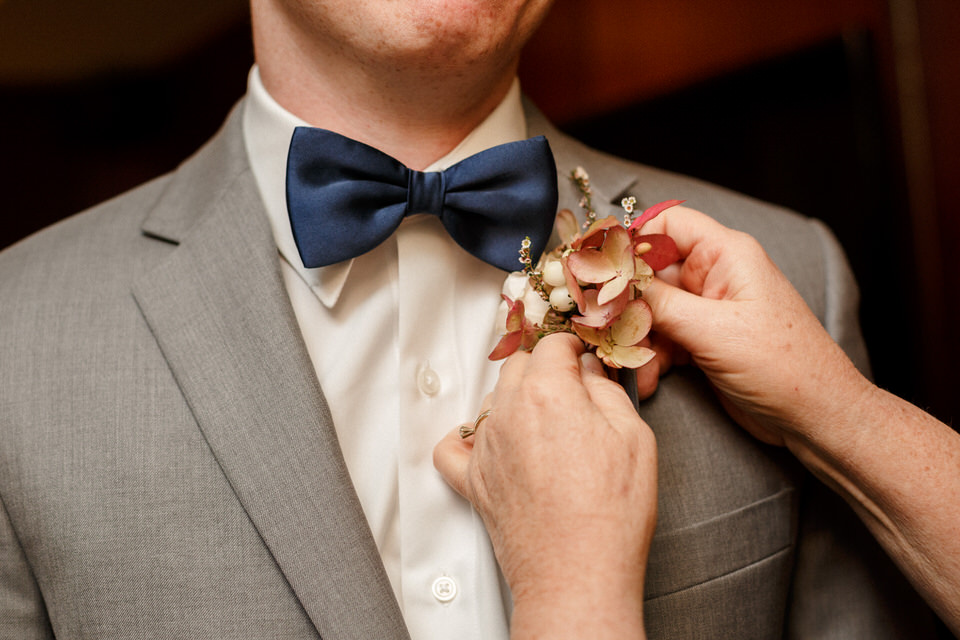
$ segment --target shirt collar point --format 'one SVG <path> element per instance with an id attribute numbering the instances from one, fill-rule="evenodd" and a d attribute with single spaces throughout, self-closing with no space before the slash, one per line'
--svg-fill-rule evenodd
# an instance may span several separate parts
<path id="1" fill-rule="evenodd" d="M 342 293 L 354 261 L 352 259 L 346 261 L 318 268 L 309 268 L 301 267 L 307 283 L 326 308 L 332 308 L 336 305 Z"/>

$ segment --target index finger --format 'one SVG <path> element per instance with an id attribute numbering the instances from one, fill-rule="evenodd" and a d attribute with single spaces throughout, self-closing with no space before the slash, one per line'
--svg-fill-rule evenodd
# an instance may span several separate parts
<path id="1" fill-rule="evenodd" d="M 674 240 L 682 258 L 686 258 L 698 244 L 707 240 L 732 231 L 706 214 L 696 210 L 678 205 L 667 209 L 645 224 L 642 229 L 643 234 L 662 233 L 668 235 Z"/>

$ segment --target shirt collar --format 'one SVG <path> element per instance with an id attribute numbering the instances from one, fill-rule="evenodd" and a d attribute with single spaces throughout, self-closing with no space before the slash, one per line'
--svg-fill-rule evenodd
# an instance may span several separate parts
<path id="1" fill-rule="evenodd" d="M 311 126 L 279 105 L 266 90 L 261 80 L 258 67 L 254 65 L 248 77 L 248 88 L 243 117 L 243 133 L 252 171 L 264 202 L 275 240 L 282 257 L 312 289 L 324 305 L 329 308 L 336 304 L 350 271 L 353 260 L 317 268 L 308 268 L 303 265 L 290 228 L 285 191 L 287 153 L 293 132 L 296 126 Z M 519 81 L 515 78 L 507 94 L 494 111 L 446 155 L 427 167 L 427 171 L 443 170 L 470 156 L 497 145 L 525 139 L 528 131 L 522 105 Z"/>

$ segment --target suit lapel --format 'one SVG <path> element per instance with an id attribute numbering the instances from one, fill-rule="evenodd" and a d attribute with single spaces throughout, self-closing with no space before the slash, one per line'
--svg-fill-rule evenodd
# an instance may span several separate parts
<path id="1" fill-rule="evenodd" d="M 641 205 L 648 206 L 655 203 L 645 203 L 642 194 L 634 192 L 638 188 L 636 168 L 629 166 L 626 162 L 592 149 L 559 131 L 546 118 L 529 100 L 525 100 L 524 107 L 528 125 L 528 136 L 543 135 L 547 137 L 554 155 L 558 172 L 560 208 L 567 208 L 579 215 L 583 212 L 579 206 L 579 195 L 570 178 L 571 172 L 581 165 L 589 174 L 594 196 L 593 201 L 599 216 L 613 215 L 622 216 L 621 199 L 629 194 L 637 197 Z"/>
<path id="2" fill-rule="evenodd" d="M 178 171 L 143 227 L 146 233 L 179 244 L 161 265 L 135 284 L 134 295 L 213 453 L 234 490 L 321 636 L 356 639 L 409 637 L 339 449 L 329 410 L 317 383 L 279 272 L 278 255 L 243 148 L 238 108 L 216 139 Z"/>

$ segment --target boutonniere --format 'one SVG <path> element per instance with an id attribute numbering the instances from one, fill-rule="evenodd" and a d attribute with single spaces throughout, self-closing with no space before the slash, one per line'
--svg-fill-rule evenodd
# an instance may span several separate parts
<path id="1" fill-rule="evenodd" d="M 639 344 L 648 334 L 652 325 L 652 311 L 641 294 L 652 280 L 654 273 L 678 260 L 679 253 L 673 240 L 665 234 L 642 234 L 642 226 L 665 210 L 682 202 L 676 199 L 659 203 L 634 216 L 636 199 L 628 196 L 620 202 L 625 212 L 622 223 L 613 215 L 599 220 L 593 206 L 589 175 L 580 166 L 569 175 L 581 194 L 580 206 L 586 211 L 586 222 L 581 226 L 569 209 L 560 210 L 555 224 L 562 243 L 543 255 L 534 265 L 526 239 L 520 249 L 521 271 L 511 273 L 504 284 L 499 322 L 502 338 L 488 357 L 492 360 L 503 359 L 518 350 L 531 350 L 542 337 L 559 331 L 574 333 L 608 366 L 615 368 L 639 368 L 651 360 L 655 353 Z"/>

